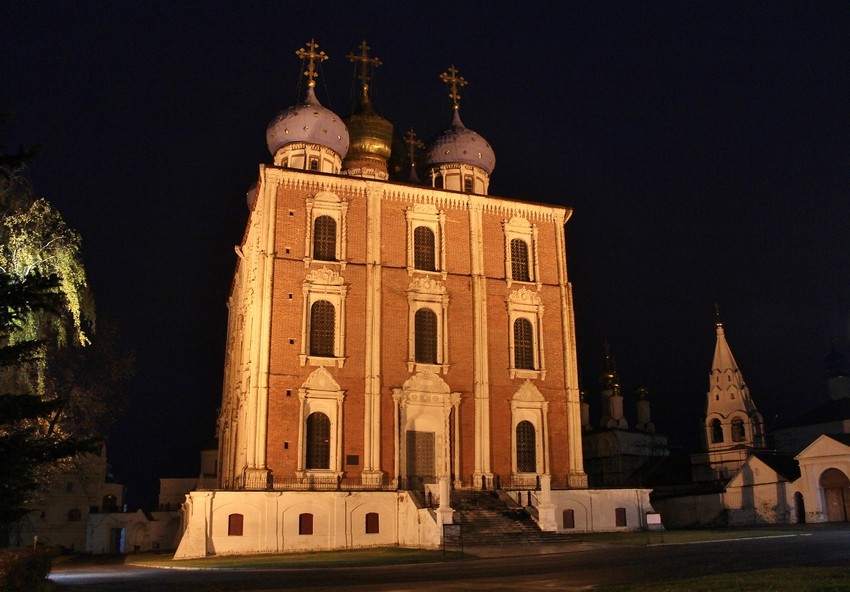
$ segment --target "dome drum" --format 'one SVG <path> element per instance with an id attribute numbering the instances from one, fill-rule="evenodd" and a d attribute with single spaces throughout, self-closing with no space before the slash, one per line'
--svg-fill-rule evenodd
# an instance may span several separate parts
<path id="1" fill-rule="evenodd" d="M 490 175 L 482 168 L 471 164 L 453 163 L 443 163 L 445 164 L 432 165 L 429 169 L 432 187 L 440 189 L 483 195 L 488 195 Z"/>
<path id="2" fill-rule="evenodd" d="M 302 142 L 293 142 L 285 145 L 278 149 L 274 156 L 274 164 L 281 167 L 327 173 L 338 174 L 341 168 L 342 160 L 340 156 L 335 150 L 321 145 Z"/>

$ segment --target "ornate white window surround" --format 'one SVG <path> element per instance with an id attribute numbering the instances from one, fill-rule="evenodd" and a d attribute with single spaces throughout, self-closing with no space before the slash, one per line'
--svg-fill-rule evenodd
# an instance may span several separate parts
<path id="1" fill-rule="evenodd" d="M 445 374 L 450 369 L 447 361 L 448 337 L 447 311 L 449 298 L 444 285 L 431 277 L 421 277 L 413 280 L 408 287 L 409 317 L 408 322 L 408 358 L 407 363 L 409 372 L 424 370 Z M 415 317 L 417 310 L 427 307 L 437 315 L 437 364 L 428 364 L 416 362 L 415 355 L 416 340 L 415 329 Z"/>
<path id="2" fill-rule="evenodd" d="M 505 235 L 505 275 L 506 283 L 510 287 L 514 281 L 522 284 L 535 283 L 540 288 L 542 284 L 540 280 L 538 249 L 538 227 L 529 223 L 525 218 L 514 217 L 509 220 L 502 221 Z M 513 279 L 513 271 L 511 242 L 515 239 L 523 240 L 528 247 L 528 265 L 529 283 Z"/>
<path id="3" fill-rule="evenodd" d="M 543 323 L 543 307 L 538 294 L 523 287 L 510 293 L 506 301 L 509 320 L 509 371 L 511 378 L 529 378 L 545 380 L 546 371 L 541 330 Z M 514 333 L 515 321 L 520 317 L 528 320 L 532 326 L 534 369 L 516 368 L 515 363 L 515 353 L 516 337 Z"/>
<path id="4" fill-rule="evenodd" d="M 306 198 L 306 220 L 304 256 L 305 267 L 309 267 L 314 261 L 313 252 L 314 245 L 313 236 L 316 218 L 323 215 L 333 218 L 336 223 L 336 254 L 335 261 L 319 260 L 316 261 L 323 264 L 340 265 L 340 269 L 345 269 L 347 252 L 347 218 L 348 202 L 331 192 L 320 192 L 315 195 Z"/>
<path id="5" fill-rule="evenodd" d="M 445 256 L 446 252 L 445 243 L 445 214 L 431 204 L 417 204 L 404 211 L 407 223 L 407 268 L 410 276 L 415 272 L 426 274 L 440 274 L 444 280 L 447 276 Z M 419 226 L 428 227 L 433 232 L 435 253 L 434 258 L 436 271 L 428 271 L 415 268 L 414 231 Z"/>
<path id="6" fill-rule="evenodd" d="M 548 474 L 547 444 L 548 432 L 547 423 L 548 403 L 540 392 L 530 381 L 526 380 L 515 393 L 511 400 L 511 446 L 512 472 L 521 479 L 526 478 L 532 484 L 537 474 Z M 528 421 L 534 426 L 535 434 L 535 457 L 536 471 L 532 473 L 518 471 L 517 452 L 517 425 L 523 421 Z"/>
<path id="7" fill-rule="evenodd" d="M 296 475 L 302 479 L 310 475 L 329 477 L 342 474 L 342 434 L 343 402 L 346 394 L 325 368 L 320 367 L 313 371 L 305 382 L 299 389 L 299 423 L 298 456 Z M 314 412 L 324 413 L 330 420 L 330 460 L 328 469 L 306 469 L 306 456 L 307 418 Z"/>
<path id="8" fill-rule="evenodd" d="M 345 304 L 347 293 L 347 288 L 342 277 L 336 272 L 323 266 L 323 268 L 312 270 L 307 276 L 302 284 L 304 307 L 302 318 L 300 365 L 332 366 L 343 367 L 345 360 L 345 321 L 346 317 Z M 310 355 L 310 330 L 311 310 L 314 303 L 321 300 L 329 302 L 335 307 L 333 357 L 323 357 Z"/>

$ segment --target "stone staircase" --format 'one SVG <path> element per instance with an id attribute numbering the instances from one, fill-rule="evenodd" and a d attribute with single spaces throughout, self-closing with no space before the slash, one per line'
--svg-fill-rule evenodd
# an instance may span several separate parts
<path id="1" fill-rule="evenodd" d="M 501 499 L 496 491 L 478 491 L 456 490 L 451 492 L 451 505 L 455 512 L 452 520 L 460 527 L 463 546 L 485 545 L 537 544 L 541 543 L 562 542 L 571 540 L 568 535 L 541 531 L 537 524 L 524 508 Z"/>

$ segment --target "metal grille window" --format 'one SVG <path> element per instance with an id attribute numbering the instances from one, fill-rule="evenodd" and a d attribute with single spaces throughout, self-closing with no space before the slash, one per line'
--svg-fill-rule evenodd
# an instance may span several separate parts
<path id="1" fill-rule="evenodd" d="M 437 316 L 435 312 L 427 308 L 421 308 L 415 312 L 415 361 L 419 363 L 434 364 L 438 364 L 437 353 Z"/>
<path id="2" fill-rule="evenodd" d="M 311 307 L 310 320 L 310 355 L 314 356 L 329 357 L 334 357 L 335 310 L 333 304 L 325 300 L 320 300 L 313 303 Z"/>
<path id="3" fill-rule="evenodd" d="M 417 226 L 414 231 L 414 265 L 415 269 L 427 271 L 436 271 L 435 260 L 435 238 L 433 230 L 426 226 Z"/>
<path id="4" fill-rule="evenodd" d="M 524 240 L 515 238 L 511 240 L 510 246 L 511 248 L 511 263 L 512 279 L 516 281 L 530 281 L 530 272 L 528 244 Z"/>
<path id="5" fill-rule="evenodd" d="M 534 340 L 532 323 L 527 318 L 517 318 L 514 322 L 514 367 L 517 369 L 535 370 L 534 357 Z"/>
<path id="6" fill-rule="evenodd" d="M 316 218 L 314 222 L 313 245 L 313 258 L 318 260 L 329 261 L 336 261 L 336 221 L 332 216 L 322 215 Z"/>
<path id="7" fill-rule="evenodd" d="M 326 414 L 319 412 L 314 412 L 309 415 L 306 422 L 306 467 L 308 470 L 313 469 L 330 469 L 330 420 Z"/>
<path id="8" fill-rule="evenodd" d="M 517 468 L 518 472 L 536 472 L 536 445 L 535 428 L 531 422 L 525 420 L 518 423 L 516 427 L 516 448 Z"/>

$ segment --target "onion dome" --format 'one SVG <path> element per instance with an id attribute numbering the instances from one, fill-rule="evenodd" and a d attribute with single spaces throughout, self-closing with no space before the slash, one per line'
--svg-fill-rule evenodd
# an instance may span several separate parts
<path id="1" fill-rule="evenodd" d="M 346 121 L 350 136 L 350 144 L 343 165 L 343 171 L 348 175 L 384 179 L 388 178 L 387 162 L 390 157 L 393 133 L 393 127 L 391 123 L 376 113 L 372 107 L 369 97 L 369 66 L 376 67 L 381 65 L 380 59 L 368 56 L 369 48 L 364 40 L 360 45 L 361 53 L 357 55 L 351 54 L 347 56 L 350 61 L 360 63 L 359 79 L 361 83 L 362 93 L 359 107 Z"/>
<path id="2" fill-rule="evenodd" d="M 460 118 L 459 111 L 455 110 L 453 116 L 452 127 L 439 135 L 431 144 L 426 154 L 427 165 L 447 163 L 464 163 L 480 167 L 490 175 L 495 167 L 495 154 L 488 142 L 476 132 L 465 127 Z"/>
<path id="3" fill-rule="evenodd" d="M 307 70 L 303 73 L 308 79 L 308 86 L 305 100 L 280 112 L 269 124 L 266 135 L 268 147 L 277 165 L 327 172 L 338 172 L 341 160 L 346 154 L 349 144 L 349 133 L 341 118 L 332 111 L 322 106 L 315 95 L 316 64 L 327 59 L 325 52 L 315 52 L 318 47 L 312 39 L 307 45 L 309 51 L 300 48 L 295 54 L 308 61 Z M 282 150 L 289 146 L 293 147 L 292 154 L 283 154 Z M 310 145 L 322 148 L 315 154 L 311 154 Z M 331 165 L 325 166 L 328 161 Z"/>
<path id="4" fill-rule="evenodd" d="M 307 95 L 304 102 L 290 107 L 280 112 L 270 123 L 267 129 L 266 137 L 269 150 L 273 156 L 282 148 L 288 144 L 296 142 L 304 142 L 322 145 L 327 147 L 339 154 L 341 158 L 345 156 L 349 146 L 349 133 L 343 121 L 336 114 L 319 103 L 314 93 L 314 89 L 311 85 L 307 91 Z"/>
<path id="5" fill-rule="evenodd" d="M 487 194 L 490 176 L 495 166 L 495 154 L 487 141 L 480 135 L 464 126 L 459 115 L 459 88 L 467 84 L 465 79 L 459 75 L 456 68 L 452 66 L 439 77 L 451 88 L 449 96 L 452 100 L 454 112 L 451 127 L 436 137 L 425 153 L 425 161 L 434 187 L 454 190 L 477 194 Z"/>

